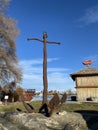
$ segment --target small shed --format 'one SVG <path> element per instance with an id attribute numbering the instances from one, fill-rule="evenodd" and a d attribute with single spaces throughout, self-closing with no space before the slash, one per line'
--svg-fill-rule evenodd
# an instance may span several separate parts
<path id="1" fill-rule="evenodd" d="M 83 69 L 74 73 L 73 73 L 70 75 L 73 80 L 75 81 L 76 85 L 77 96 L 77 100 L 80 102 L 89 101 L 98 101 L 98 68 L 87 67 Z"/>

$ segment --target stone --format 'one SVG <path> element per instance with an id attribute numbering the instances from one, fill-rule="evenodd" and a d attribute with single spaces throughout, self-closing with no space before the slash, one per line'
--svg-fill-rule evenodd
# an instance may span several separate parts
<path id="1" fill-rule="evenodd" d="M 42 114 L 38 113 L 26 113 L 16 112 L 0 113 L 0 130 L 55 130 L 53 129 L 58 130 L 88 130 L 86 123 L 82 116 L 78 113 L 71 113 L 64 111 L 58 114 L 54 114 L 50 117 L 47 117 Z"/>

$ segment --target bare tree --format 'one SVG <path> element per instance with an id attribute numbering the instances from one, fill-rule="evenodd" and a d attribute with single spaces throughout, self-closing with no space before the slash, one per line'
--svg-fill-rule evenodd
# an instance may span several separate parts
<path id="1" fill-rule="evenodd" d="M 10 2 L 10 0 L 0 0 L 0 86 L 2 86 L 3 87 L 12 82 L 19 83 L 21 82 L 22 78 L 22 73 L 20 68 L 18 64 L 18 59 L 16 55 L 16 45 L 15 41 L 19 33 L 19 30 L 17 28 L 17 22 L 11 18 L 6 15 L 6 12 Z"/>

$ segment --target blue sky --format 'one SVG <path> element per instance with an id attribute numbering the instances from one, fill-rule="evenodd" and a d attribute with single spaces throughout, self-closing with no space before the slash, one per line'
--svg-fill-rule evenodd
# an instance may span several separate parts
<path id="1" fill-rule="evenodd" d="M 23 70 L 23 78 L 22 87 L 27 88 L 35 88 L 37 92 L 43 90 L 43 79 L 42 75 L 43 71 L 43 43 L 36 41 L 27 41 L 27 38 L 32 37 L 36 37 L 42 40 L 42 34 L 45 30 L 48 34 L 47 41 L 54 41 L 61 42 L 61 45 L 51 44 L 47 44 L 48 62 L 48 90 L 65 91 L 69 89 L 75 90 L 75 84 L 70 77 L 70 74 L 86 67 L 81 62 L 87 59 L 91 59 L 95 61 L 91 66 L 97 68 L 98 66 L 98 10 L 98 0 L 12 0 L 9 7 L 8 11 L 8 15 L 14 19 L 17 20 L 17 24 L 20 31 L 20 34 L 16 41 L 17 49 L 17 55 L 19 59 L 19 63 Z"/>

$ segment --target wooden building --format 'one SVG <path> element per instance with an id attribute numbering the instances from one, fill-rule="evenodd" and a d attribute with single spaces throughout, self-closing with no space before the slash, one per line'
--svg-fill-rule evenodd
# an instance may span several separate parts
<path id="1" fill-rule="evenodd" d="M 76 84 L 77 96 L 77 100 L 81 102 L 88 101 L 98 101 L 98 68 L 87 67 L 77 72 L 73 73 L 70 75 L 73 80 L 74 80 Z"/>

